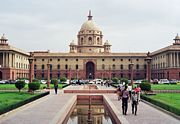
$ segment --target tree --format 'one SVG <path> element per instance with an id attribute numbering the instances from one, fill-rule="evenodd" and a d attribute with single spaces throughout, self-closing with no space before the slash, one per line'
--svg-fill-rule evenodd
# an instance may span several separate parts
<path id="1" fill-rule="evenodd" d="M 33 91 L 34 94 L 34 91 L 39 89 L 40 87 L 40 83 L 38 82 L 33 82 L 28 84 L 29 89 Z"/>
<path id="2" fill-rule="evenodd" d="M 113 78 L 112 79 L 113 83 L 118 83 L 119 79 L 115 77 Z"/>
<path id="3" fill-rule="evenodd" d="M 56 79 L 52 79 L 51 82 L 51 84 L 54 84 L 59 81 Z"/>
<path id="4" fill-rule="evenodd" d="M 25 81 L 20 80 L 16 82 L 15 85 L 15 86 L 19 91 L 19 93 L 21 89 L 25 87 Z"/>

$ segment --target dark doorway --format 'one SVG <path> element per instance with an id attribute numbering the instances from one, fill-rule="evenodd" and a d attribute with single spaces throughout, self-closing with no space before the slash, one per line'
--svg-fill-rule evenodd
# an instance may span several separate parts
<path id="1" fill-rule="evenodd" d="M 94 79 L 95 75 L 94 77 L 94 69 L 95 71 L 94 67 L 94 63 L 92 62 L 87 62 L 86 65 L 86 78 L 89 79 Z"/>
<path id="2" fill-rule="evenodd" d="M 2 80 L 2 72 L 0 70 L 0 80 Z"/>

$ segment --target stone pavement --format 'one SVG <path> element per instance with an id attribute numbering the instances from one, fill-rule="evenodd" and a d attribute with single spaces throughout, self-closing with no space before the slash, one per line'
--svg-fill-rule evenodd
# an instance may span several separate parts
<path id="1" fill-rule="evenodd" d="M 19 108 L 14 110 L 14 111 L 8 113 L 0 116 L 0 124 L 54 124 L 54 122 L 53 122 L 55 118 L 57 113 L 65 106 L 69 99 L 70 100 L 73 96 L 73 94 L 63 94 L 61 90 L 57 95 L 55 95 L 53 90 L 52 89 L 50 95 L 46 96 L 35 101 Z M 60 114 L 59 117 L 61 116 Z"/>
<path id="2" fill-rule="evenodd" d="M 115 94 L 109 94 L 105 95 L 107 96 L 120 112 L 122 116 L 124 116 L 127 121 L 131 124 L 180 124 L 180 121 L 173 117 L 161 111 L 146 104 L 142 102 L 139 102 L 137 114 L 136 116 L 132 114 L 131 113 L 131 103 L 129 102 L 128 106 L 128 110 L 127 115 L 122 115 L 122 111 L 121 100 L 119 102 L 117 99 L 117 95 Z"/>
<path id="3" fill-rule="evenodd" d="M 52 89 L 50 95 L 46 96 L 26 105 L 23 106 L 6 114 L 0 116 L 0 124 L 56 124 L 58 118 L 63 116 L 62 110 L 66 105 L 76 94 L 64 94 L 62 89 L 57 95 L 55 95 L 53 90 Z M 160 111 L 142 102 L 140 102 L 138 106 L 138 111 L 137 116 L 131 114 L 131 107 L 130 103 L 129 106 L 128 112 L 126 116 L 121 114 L 120 116 L 123 116 L 129 123 L 130 124 L 180 124 L 180 121 L 167 114 Z M 120 113 L 122 113 L 121 106 L 121 101 L 117 101 L 117 95 L 115 94 L 105 94 L 106 97 L 112 102 L 119 112 Z M 84 87 L 83 86 L 76 86 L 70 86 L 64 89 L 81 89 Z M 97 85 L 99 89 L 114 89 L 113 87 L 109 87 Z"/>

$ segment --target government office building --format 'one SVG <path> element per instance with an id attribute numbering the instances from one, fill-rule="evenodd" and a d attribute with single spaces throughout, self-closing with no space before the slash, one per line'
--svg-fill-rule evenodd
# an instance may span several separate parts
<path id="1" fill-rule="evenodd" d="M 77 42 L 73 41 L 69 44 L 69 52 L 65 53 L 53 53 L 49 51 L 39 51 L 27 52 L 12 46 L 8 43 L 8 39 L 3 35 L 0 40 L 0 80 L 14 80 L 18 78 L 29 78 L 30 66 L 29 62 L 29 58 L 33 59 L 32 65 L 33 75 L 30 75 L 35 78 L 42 79 L 47 79 L 48 73 L 51 78 L 55 78 L 66 77 L 70 79 L 74 78 L 83 79 L 108 78 L 110 79 L 114 77 L 125 78 L 131 79 L 131 74 L 133 74 L 133 80 L 140 79 L 147 79 L 147 75 L 151 75 L 151 79 L 160 79 L 164 78 L 169 79 L 180 79 L 180 37 L 177 35 L 171 45 L 153 52 L 149 53 L 115 53 L 111 52 L 111 45 L 108 40 L 104 41 L 102 32 L 98 26 L 94 23 L 92 17 L 91 13 L 89 11 L 88 20 L 83 23 L 78 33 L 77 38 Z"/>

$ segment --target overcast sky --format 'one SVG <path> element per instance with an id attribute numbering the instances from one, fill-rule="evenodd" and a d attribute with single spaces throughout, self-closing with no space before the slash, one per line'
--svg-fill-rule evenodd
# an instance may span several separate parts
<path id="1" fill-rule="evenodd" d="M 107 40 L 112 44 L 112 52 L 145 52 L 149 51 L 151 52 L 171 44 L 174 42 L 173 40 L 177 33 L 180 33 L 180 0 L 1 0 L 0 5 L 0 32 L 1 36 L 4 32 L 9 41 L 10 44 L 16 47 L 27 51 L 42 50 L 48 50 L 56 52 L 69 52 L 69 43 L 73 40 L 77 41 L 77 34 L 80 29 L 81 25 L 87 20 L 88 11 L 91 10 L 92 12 L 94 22 L 99 26 L 103 33 L 104 37 L 103 36 L 104 41 Z"/>

